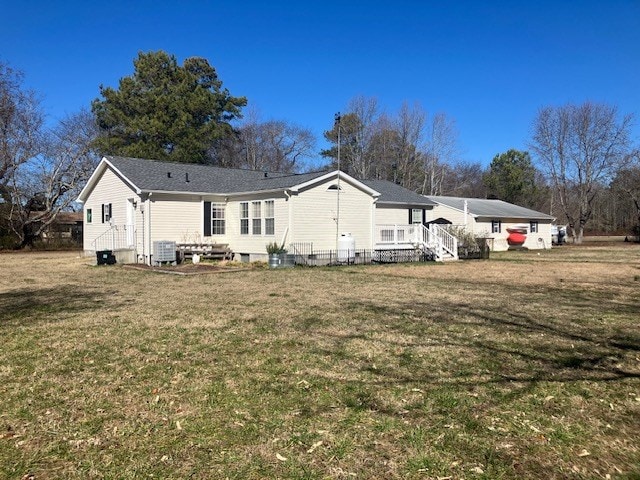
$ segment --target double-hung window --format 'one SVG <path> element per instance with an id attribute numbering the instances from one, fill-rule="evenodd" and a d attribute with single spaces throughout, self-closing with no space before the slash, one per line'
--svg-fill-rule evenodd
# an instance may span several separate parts
<path id="1" fill-rule="evenodd" d="M 252 235 L 262 235 L 262 224 L 261 205 L 261 201 L 253 201 L 252 204 Z"/>
<path id="2" fill-rule="evenodd" d="M 112 217 L 112 204 L 110 203 L 108 204 L 102 204 L 102 223 L 108 223 L 111 221 Z"/>
<path id="3" fill-rule="evenodd" d="M 538 228 L 538 222 L 536 221 L 531 221 L 530 224 L 530 233 L 536 233 L 539 231 Z"/>
<path id="4" fill-rule="evenodd" d="M 212 203 L 211 208 L 212 235 L 225 235 L 225 203 Z"/>
<path id="5" fill-rule="evenodd" d="M 423 219 L 423 213 L 422 209 L 412 209 L 411 212 L 411 224 L 421 224 Z"/>
<path id="6" fill-rule="evenodd" d="M 89 208 L 87 209 L 86 210 L 86 223 L 88 224 L 92 223 L 92 210 L 93 209 Z"/>
<path id="7" fill-rule="evenodd" d="M 501 233 L 501 221 L 499 220 L 493 220 L 492 223 L 492 233 Z"/>
<path id="8" fill-rule="evenodd" d="M 240 231 L 241 235 L 249 235 L 249 202 L 240 202 Z"/>
<path id="9" fill-rule="evenodd" d="M 275 221 L 274 200 L 266 200 L 264 203 L 264 211 L 265 231 L 265 235 L 275 235 Z"/>

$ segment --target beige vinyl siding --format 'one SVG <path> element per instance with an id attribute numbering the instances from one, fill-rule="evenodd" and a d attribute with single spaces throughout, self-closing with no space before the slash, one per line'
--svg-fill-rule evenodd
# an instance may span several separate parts
<path id="1" fill-rule="evenodd" d="M 433 208 L 433 210 L 427 214 L 427 220 L 429 221 L 434 220 L 439 218 L 443 218 L 451 222 L 452 224 L 461 226 L 465 224 L 465 217 L 464 212 L 444 205 L 438 205 Z M 471 215 L 467 215 L 467 229 L 472 232 L 474 227 L 474 219 Z"/>
<path id="2" fill-rule="evenodd" d="M 133 189 L 129 186 L 117 175 L 111 169 L 107 168 L 98 180 L 83 206 L 83 219 L 84 223 L 83 240 L 84 250 L 89 253 L 95 251 L 94 241 L 110 229 L 112 225 L 125 225 L 127 221 L 126 212 L 128 199 L 133 198 L 140 204 L 140 199 Z M 112 203 L 112 221 L 108 223 L 102 223 L 102 205 Z M 142 241 L 140 229 L 140 207 L 137 208 L 135 218 L 139 246 Z M 92 209 L 92 221 L 90 225 L 86 222 L 88 209 Z"/>
<path id="3" fill-rule="evenodd" d="M 235 254 L 249 254 L 251 260 L 266 259 L 266 245 L 271 242 L 284 243 L 286 248 L 290 242 L 290 237 L 288 229 L 289 221 L 289 201 L 284 193 L 280 192 L 276 194 L 270 193 L 234 197 L 228 201 L 225 212 L 227 220 L 226 225 L 226 233 L 227 241 Z M 265 202 L 269 200 L 274 200 L 274 234 L 266 234 L 265 221 Z M 240 231 L 240 206 L 241 202 L 249 202 L 249 234 L 241 235 Z M 253 233 L 253 220 L 252 216 L 253 210 L 252 202 L 261 201 L 261 233 L 257 235 Z"/>
<path id="4" fill-rule="evenodd" d="M 393 207 L 382 205 L 376 205 L 375 216 L 375 225 L 390 225 L 401 224 L 405 225 L 409 223 L 409 207 Z"/>
<path id="5" fill-rule="evenodd" d="M 337 183 L 336 179 L 331 179 L 301 192 L 297 195 L 292 197 L 293 206 L 292 231 L 290 237 L 292 242 L 313 243 L 314 250 L 336 250 L 336 242 L 337 190 L 327 190 L 330 185 Z M 373 197 L 345 180 L 340 182 L 340 213 L 339 234 L 350 233 L 354 238 L 357 249 L 372 249 Z"/>
<path id="6" fill-rule="evenodd" d="M 203 224 L 204 220 L 203 209 L 203 204 L 199 196 L 185 195 L 152 194 L 148 203 L 150 210 L 151 246 L 156 241 L 174 241 L 179 243 L 203 242 Z"/>

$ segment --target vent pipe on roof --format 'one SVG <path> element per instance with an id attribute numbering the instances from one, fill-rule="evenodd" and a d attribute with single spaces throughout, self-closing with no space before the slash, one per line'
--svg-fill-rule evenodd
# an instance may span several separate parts
<path id="1" fill-rule="evenodd" d="M 171 176 L 171 172 L 167 172 L 167 178 L 173 178 Z"/>
<path id="2" fill-rule="evenodd" d="M 268 176 L 268 172 L 265 171 L 264 174 L 264 178 L 267 178 Z"/>
<path id="3" fill-rule="evenodd" d="M 188 174 L 188 172 L 186 172 L 185 175 L 185 182 L 188 182 L 186 183 L 190 182 Z"/>

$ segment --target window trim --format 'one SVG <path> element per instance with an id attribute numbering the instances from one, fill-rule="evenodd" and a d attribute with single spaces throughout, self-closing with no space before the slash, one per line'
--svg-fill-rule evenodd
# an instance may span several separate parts
<path id="1" fill-rule="evenodd" d="M 537 221 L 530 221 L 530 233 L 539 233 L 539 222 Z"/>
<path id="2" fill-rule="evenodd" d="M 258 200 L 251 202 L 251 234 L 257 236 L 262 236 L 262 201 Z"/>
<path id="3" fill-rule="evenodd" d="M 264 201 L 263 211 L 264 225 L 264 236 L 275 236 L 275 199 L 268 199 Z M 267 205 L 269 202 L 271 205 L 271 214 L 272 215 L 268 216 L 268 210 Z M 269 220 L 271 220 L 271 232 L 268 231 Z"/>
<path id="4" fill-rule="evenodd" d="M 88 224 L 92 224 L 92 208 L 87 208 L 86 211 L 85 223 Z"/>
<path id="5" fill-rule="evenodd" d="M 110 223 L 113 217 L 112 210 L 112 205 L 113 204 L 110 203 L 106 204 L 102 204 L 102 223 Z"/>
<path id="6" fill-rule="evenodd" d="M 226 204 L 222 202 L 211 202 L 211 236 L 218 235 L 226 235 Z M 214 216 L 216 212 L 222 212 L 222 217 L 218 218 Z"/>
<path id="7" fill-rule="evenodd" d="M 239 212 L 240 220 L 240 235 L 250 235 L 250 224 L 249 220 L 250 220 L 249 201 L 239 202 L 239 206 L 240 214 Z M 246 215 L 245 212 L 245 207 L 246 209 Z"/>
<path id="8" fill-rule="evenodd" d="M 413 208 L 410 210 L 411 214 L 411 224 L 413 225 L 418 224 L 422 224 L 423 222 L 423 210 L 421 209 Z M 416 212 L 417 214 L 417 219 L 415 216 Z"/>
<path id="9" fill-rule="evenodd" d="M 492 220 L 492 225 L 491 230 L 492 228 L 492 234 L 495 233 L 501 233 L 501 220 Z"/>

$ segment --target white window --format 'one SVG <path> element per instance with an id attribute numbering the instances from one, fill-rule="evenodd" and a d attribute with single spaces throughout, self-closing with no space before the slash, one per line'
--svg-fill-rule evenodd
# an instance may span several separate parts
<path id="1" fill-rule="evenodd" d="M 243 235 L 249 235 L 249 202 L 240 202 L 240 233 Z"/>
<path id="2" fill-rule="evenodd" d="M 501 233 L 501 221 L 499 220 L 493 220 L 492 223 L 492 233 Z"/>
<path id="3" fill-rule="evenodd" d="M 253 235 L 261 235 L 262 231 L 261 227 L 262 223 L 261 208 L 261 201 L 253 201 L 252 204 L 252 231 Z"/>
<path id="4" fill-rule="evenodd" d="M 111 221 L 112 217 L 112 204 L 110 203 L 108 204 L 102 204 L 102 223 L 108 223 Z"/>
<path id="5" fill-rule="evenodd" d="M 414 224 L 421 224 L 423 219 L 423 216 L 422 209 L 412 209 L 411 212 L 411 223 Z"/>
<path id="6" fill-rule="evenodd" d="M 211 206 L 212 227 L 211 231 L 213 235 L 225 235 L 225 204 L 221 203 L 212 203 Z"/>
<path id="7" fill-rule="evenodd" d="M 274 204 L 274 200 L 266 200 L 264 203 L 265 230 L 265 235 L 275 235 L 275 219 Z"/>
<path id="8" fill-rule="evenodd" d="M 536 233 L 539 231 L 538 228 L 538 222 L 536 221 L 531 221 L 530 224 L 530 232 L 532 233 Z"/>

